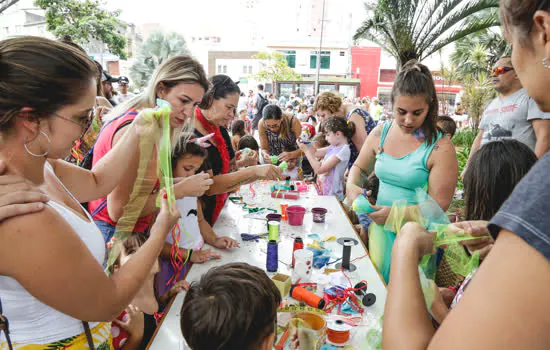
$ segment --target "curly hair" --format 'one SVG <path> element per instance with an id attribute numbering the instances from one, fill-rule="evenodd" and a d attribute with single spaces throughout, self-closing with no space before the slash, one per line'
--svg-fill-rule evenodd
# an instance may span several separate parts
<path id="1" fill-rule="evenodd" d="M 313 107 L 315 112 L 322 110 L 326 110 L 333 114 L 338 112 L 342 106 L 343 103 L 341 97 L 334 93 L 330 92 L 323 92 L 316 99 Z"/>

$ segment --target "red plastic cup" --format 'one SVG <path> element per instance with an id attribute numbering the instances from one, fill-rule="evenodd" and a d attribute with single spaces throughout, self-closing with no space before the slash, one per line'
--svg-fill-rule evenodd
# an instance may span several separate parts
<path id="1" fill-rule="evenodd" d="M 298 206 L 289 206 L 286 210 L 288 218 L 289 224 L 293 226 L 299 226 L 303 224 L 303 221 L 306 210 L 304 207 Z"/>

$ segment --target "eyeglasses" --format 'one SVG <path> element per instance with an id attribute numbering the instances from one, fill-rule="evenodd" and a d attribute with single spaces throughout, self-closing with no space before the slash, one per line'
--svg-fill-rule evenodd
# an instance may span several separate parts
<path id="1" fill-rule="evenodd" d="M 280 128 L 281 123 L 274 124 L 268 125 L 268 124 L 264 122 L 264 127 L 265 125 L 266 129 L 272 130 L 276 130 Z"/>
<path id="2" fill-rule="evenodd" d="M 492 75 L 496 75 L 497 76 L 502 75 L 510 71 L 514 70 L 514 68 L 510 67 L 498 67 L 493 69 L 492 68 L 491 73 Z"/>
<path id="3" fill-rule="evenodd" d="M 92 107 L 92 108 L 86 116 L 84 121 L 82 117 L 80 121 L 77 121 L 71 118 L 64 117 L 56 113 L 52 113 L 55 114 L 53 115 L 59 118 L 73 123 L 80 126 L 82 129 L 83 127 L 83 132 L 86 132 L 92 123 L 93 119 L 95 115 L 95 111 L 96 111 L 95 107 Z"/>

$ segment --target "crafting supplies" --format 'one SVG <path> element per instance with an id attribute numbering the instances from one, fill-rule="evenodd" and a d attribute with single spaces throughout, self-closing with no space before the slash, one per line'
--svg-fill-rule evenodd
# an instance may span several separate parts
<path id="1" fill-rule="evenodd" d="M 325 216 L 327 212 L 327 209 L 318 207 L 316 208 L 312 208 L 312 212 L 313 222 L 318 223 L 324 223 L 325 221 Z"/>
<path id="2" fill-rule="evenodd" d="M 284 221 L 287 221 L 288 219 L 287 213 L 287 209 L 289 205 L 287 204 L 282 204 L 280 205 L 281 209 L 281 213 L 282 217 L 280 218 Z"/>
<path id="3" fill-rule="evenodd" d="M 286 211 L 287 211 L 288 219 L 290 225 L 293 226 L 299 226 L 303 224 L 303 221 L 306 210 L 304 207 L 298 206 L 289 206 Z"/>
<path id="4" fill-rule="evenodd" d="M 351 247 L 352 247 L 358 244 L 358 241 L 352 238 L 340 238 L 336 241 L 343 246 L 342 262 L 335 265 L 336 269 L 341 269 L 349 271 L 356 271 L 356 265 L 351 264 L 350 260 L 351 254 Z"/>
<path id="5" fill-rule="evenodd" d="M 271 196 L 272 198 L 289 199 L 297 200 L 299 197 L 299 193 L 298 191 L 280 190 L 275 190 L 277 191 L 272 191 Z"/>
<path id="6" fill-rule="evenodd" d="M 279 274 L 277 274 L 271 278 L 272 280 L 279 290 L 283 298 L 287 296 L 289 293 L 291 286 L 291 280 L 290 276 L 283 274 L 277 273 Z"/>
<path id="7" fill-rule="evenodd" d="M 311 307 L 309 306 L 293 305 L 289 305 L 280 308 L 276 311 L 279 312 L 297 313 L 300 312 L 309 312 L 316 313 L 322 315 L 326 315 L 326 314 L 323 310 L 316 308 Z"/>
<path id="8" fill-rule="evenodd" d="M 267 220 L 266 224 L 268 225 L 267 228 L 269 231 L 269 227 L 268 223 L 271 221 L 276 221 L 280 222 L 282 219 L 282 215 L 280 214 L 275 213 L 271 213 L 267 215 L 266 216 L 266 220 Z"/>
<path id="9" fill-rule="evenodd" d="M 305 302 L 307 305 L 321 309 L 325 308 L 325 303 L 324 299 L 313 293 L 304 288 L 293 286 L 290 291 L 290 295 L 295 299 L 299 301 Z"/>
<path id="10" fill-rule="evenodd" d="M 352 205 L 352 209 L 356 212 L 357 215 L 367 214 L 375 212 L 376 210 L 372 208 L 372 207 L 369 201 L 364 195 L 359 195 L 354 201 Z"/>
<path id="11" fill-rule="evenodd" d="M 267 249 L 266 270 L 269 272 L 276 272 L 278 268 L 278 246 L 277 241 L 271 239 L 268 243 Z"/>
<path id="12" fill-rule="evenodd" d="M 348 342 L 350 338 L 350 331 L 352 327 L 348 325 L 341 320 L 335 320 L 328 323 L 327 328 L 327 338 L 330 343 L 337 345 L 342 345 Z"/>
<path id="13" fill-rule="evenodd" d="M 280 222 L 276 221 L 268 221 L 268 239 L 271 240 L 278 241 L 279 237 L 279 232 Z"/>
<path id="14" fill-rule="evenodd" d="M 367 293 L 367 284 L 365 281 L 361 281 L 354 286 L 355 290 L 356 291 L 354 291 L 357 296 L 362 297 L 362 304 L 365 306 L 372 306 L 376 301 L 376 295 L 372 293 Z"/>
<path id="15" fill-rule="evenodd" d="M 294 241 L 293 247 L 292 258 L 292 262 L 291 266 L 294 267 L 295 263 L 295 261 L 294 252 L 296 251 L 304 248 L 304 244 L 302 238 L 298 237 L 296 237 Z"/>
<path id="16" fill-rule="evenodd" d="M 306 283 L 310 281 L 311 277 L 311 272 L 313 260 L 313 252 L 307 249 L 299 249 L 294 251 L 293 255 L 295 263 L 292 275 L 292 280 L 293 284 L 300 283 Z"/>

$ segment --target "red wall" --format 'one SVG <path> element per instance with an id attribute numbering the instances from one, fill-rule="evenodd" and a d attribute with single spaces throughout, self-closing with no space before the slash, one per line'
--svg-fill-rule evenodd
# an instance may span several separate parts
<path id="1" fill-rule="evenodd" d="M 372 97 L 377 95 L 381 51 L 381 47 L 352 47 L 352 77 L 357 78 L 361 80 L 360 91 L 360 97 L 368 96 Z M 359 67 L 359 73 L 356 72 Z"/>

